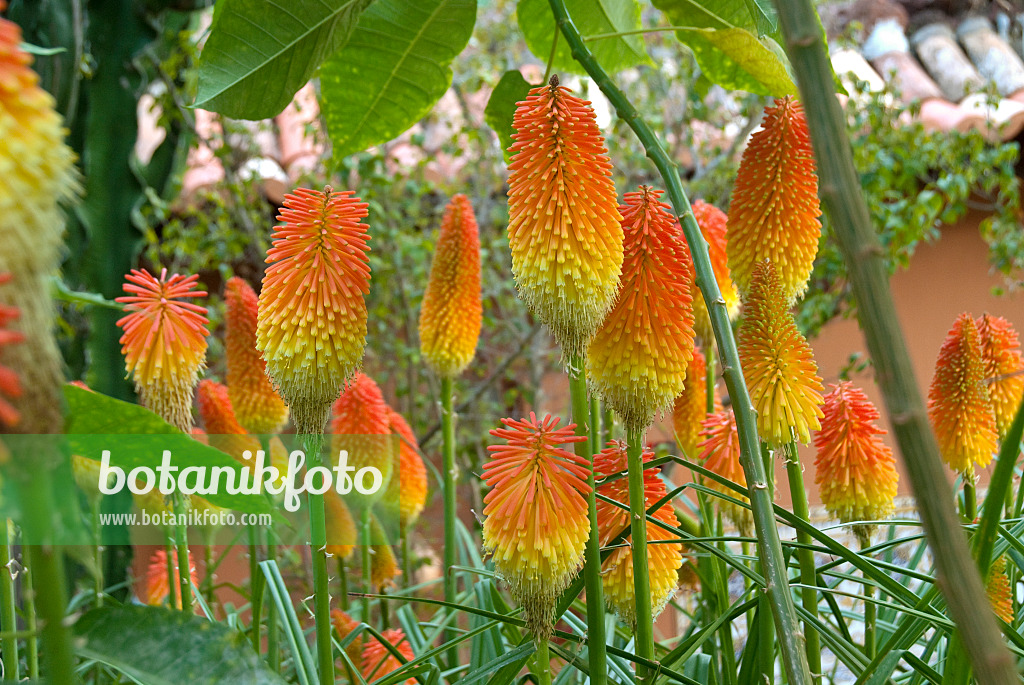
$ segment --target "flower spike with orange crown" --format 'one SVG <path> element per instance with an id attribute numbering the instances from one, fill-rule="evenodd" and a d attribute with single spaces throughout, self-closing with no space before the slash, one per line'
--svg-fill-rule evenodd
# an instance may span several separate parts
<path id="1" fill-rule="evenodd" d="M 484 498 L 483 548 L 492 555 L 498 575 L 507 583 L 514 598 L 523 607 L 527 626 L 539 643 L 547 640 L 553 632 L 554 608 L 558 596 L 569 584 L 583 565 L 584 550 L 590 529 L 587 506 L 589 464 L 561 446 L 584 441 L 586 436 L 574 436 L 575 423 L 559 428 L 559 420 L 548 415 L 540 422 L 532 412 L 527 420 L 502 419 L 503 427 L 489 432 L 506 443 L 487 447 L 493 458 L 485 465 L 482 478 L 492 488 Z"/>
<path id="2" fill-rule="evenodd" d="M 370 271 L 367 225 L 359 221 L 367 216 L 367 206 L 350 191 L 336 192 L 329 185 L 322 191 L 300 188 L 286 197 L 267 257 L 268 265 L 259 297 L 257 348 L 265 358 L 267 373 L 289 406 L 299 435 L 321 434 L 330 415 L 330 406 L 361 363 L 366 342 L 367 312 L 364 297 L 369 291 Z"/>
<path id="3" fill-rule="evenodd" d="M 734 281 L 744 295 L 752 286 L 755 269 L 762 260 L 769 259 L 775 264 L 786 303 L 792 303 L 805 291 L 817 251 L 821 229 L 817 174 L 808 128 L 801 103 L 789 97 L 775 101 L 775 106 L 766 108 L 761 129 L 752 136 L 743 154 L 733 191 L 728 216 L 728 264 Z"/>
<path id="4" fill-rule="evenodd" d="M 422 356 L 428 365 L 440 376 L 454 377 L 461 373 L 472 360 L 476 350 L 482 322 L 481 271 L 479 232 L 470 201 L 464 194 L 454 195 L 445 210 L 419 319 L 419 333 Z"/>
<path id="5" fill-rule="evenodd" d="M 597 517 L 601 546 L 606 547 L 622 533 L 627 532 L 622 545 L 614 548 L 602 564 L 601 576 L 607 604 L 624 622 L 635 630 L 636 618 L 636 605 L 633 574 L 632 548 L 629 543 L 629 511 L 603 500 L 597 500 Z M 648 546 L 648 561 L 652 615 L 656 619 L 677 588 L 680 568 L 683 562 L 682 544 L 678 542 L 666 542 L 678 536 L 651 522 L 646 523 Z M 627 457 L 625 443 L 613 442 L 594 458 L 595 475 L 605 478 L 626 471 Z M 643 471 L 645 506 L 648 510 L 668 495 L 664 481 L 659 477 L 656 469 L 650 468 Z M 598 485 L 598 494 L 628 506 L 629 502 L 628 481 L 623 477 Z M 670 504 L 666 502 L 650 515 L 669 526 L 678 527 L 679 522 Z M 644 463 L 654 458 L 653 451 L 645 450 L 642 455 Z"/>
<path id="6" fill-rule="evenodd" d="M 193 290 L 199 276 L 168 275 L 166 269 L 162 269 L 158 279 L 144 269 L 131 271 L 123 288 L 129 295 L 117 298 L 116 302 L 125 303 L 126 315 L 116 323 L 124 332 L 120 339 L 128 373 L 133 376 L 142 404 L 187 434 L 192 432 L 192 394 L 205 361 L 208 335 L 206 309 L 187 300 L 191 298 L 206 296 L 207 292 Z"/>
<path id="7" fill-rule="evenodd" d="M 362 675 L 366 682 L 373 682 L 383 679 L 387 675 L 401 668 L 403 664 L 375 637 L 366 637 L 361 657 L 362 667 Z M 382 637 L 396 649 L 408 662 L 415 658 L 412 648 L 404 632 L 399 629 L 388 629 L 381 633 Z M 414 685 L 418 682 L 415 677 L 411 677 L 404 681 L 399 681 L 404 685 Z"/>
<path id="8" fill-rule="evenodd" d="M 676 442 L 688 458 L 693 459 L 697 457 L 697 446 L 703 421 L 707 414 L 707 369 L 705 357 L 699 349 L 695 348 L 693 357 L 688 367 L 682 393 L 676 397 L 672 410 L 672 426 Z M 716 391 L 714 399 L 716 412 L 722 407 Z"/>
<path id="9" fill-rule="evenodd" d="M 258 316 L 258 299 L 250 284 L 238 277 L 233 277 L 227 281 L 225 289 L 226 316 L 225 321 L 226 382 L 230 399 L 239 423 L 250 433 L 263 435 L 278 433 L 288 419 L 288 409 L 283 400 L 273 388 L 265 372 L 266 365 L 260 353 L 256 348 L 256 336 Z"/>
<path id="10" fill-rule="evenodd" d="M 1000 438 L 1005 437 L 1024 394 L 1024 358 L 1021 353 L 1018 334 L 1006 319 L 985 314 L 976 320 L 981 346 L 985 377 L 987 383 L 996 421 L 996 427 Z"/>
<path id="11" fill-rule="evenodd" d="M 1014 605 L 1013 592 L 1006 571 L 1006 556 L 1001 556 L 991 564 L 986 585 L 986 593 L 993 610 L 997 617 L 1008 624 L 1012 624 L 1014 620 Z"/>
<path id="12" fill-rule="evenodd" d="M 774 265 L 767 260 L 760 263 L 755 270 L 745 305 L 745 311 L 738 335 L 738 351 L 753 405 L 757 411 L 758 431 L 764 441 L 775 446 L 785 445 L 795 439 L 805 444 L 810 441 L 810 432 L 819 428 L 823 388 L 810 346 L 798 328 L 790 311 Z"/>
<path id="13" fill-rule="evenodd" d="M 0 427 L 7 426 L 14 426 L 20 419 L 20 414 L 8 400 L 20 397 L 22 389 L 18 374 L 14 369 L 4 365 L 0 355 Z M 18 317 L 20 313 L 17 308 L 0 303 L 0 354 L 5 346 L 17 344 L 24 342 L 24 335 L 19 332 L 9 329 L 8 325 Z M 12 278 L 11 274 L 0 274 L 0 286 L 8 283 Z"/>
<path id="14" fill-rule="evenodd" d="M 899 477 L 892 451 L 880 438 L 887 432 L 878 427 L 879 412 L 863 392 L 848 380 L 832 387 L 824 398 L 822 426 L 813 439 L 817 452 L 815 462 L 816 474 L 815 479 L 823 503 L 829 512 L 843 523 L 884 519 L 893 512 Z M 855 532 L 865 545 L 870 536 L 870 530 L 863 531 L 857 526 Z"/>
<path id="15" fill-rule="evenodd" d="M 199 414 L 206 432 L 209 445 L 224 452 L 244 465 L 250 465 L 245 462 L 243 454 L 248 449 L 254 456 L 261 447 L 259 439 L 247 433 L 237 420 L 229 395 L 227 386 L 205 378 L 198 386 L 196 396 Z"/>
<path id="16" fill-rule="evenodd" d="M 622 418 L 627 430 L 640 430 L 650 425 L 656 412 L 668 409 L 683 389 L 688 366 L 694 351 L 692 294 L 694 289 L 694 271 L 680 228 L 668 205 L 658 200 L 662 192 L 643 185 L 638 192 L 627 193 L 622 207 L 625 248 L 621 289 L 618 300 L 590 344 L 587 357 L 588 373 L 594 388 Z"/>
<path id="17" fill-rule="evenodd" d="M 706 469 L 739 485 L 746 487 L 746 478 L 740 462 L 740 446 L 738 429 L 734 412 L 731 408 L 726 408 L 704 418 L 701 434 L 702 441 L 697 446 L 701 451 L 700 458 Z M 735 503 L 722 499 L 716 498 L 718 506 L 723 515 L 733 522 L 742 535 L 749 535 L 753 529 L 753 518 L 750 510 Z M 713 480 L 707 479 L 707 486 L 734 499 L 749 503 L 748 498 Z"/>
<path id="18" fill-rule="evenodd" d="M 553 76 L 549 84 L 532 89 L 525 101 L 519 102 L 514 115 L 509 182 L 509 237 L 513 271 L 520 294 L 537 317 L 550 328 L 568 359 L 581 355 L 613 304 L 618 291 L 623 255 L 623 233 L 607 150 L 590 103 L 576 97 Z"/>
<path id="19" fill-rule="evenodd" d="M 379 499 L 388 490 L 389 482 L 393 474 L 395 441 L 392 437 L 387 404 L 377 383 L 366 374 L 358 371 L 333 405 L 330 425 L 331 441 L 331 454 L 337 456 L 342 449 L 348 453 L 348 465 L 358 470 L 369 465 L 380 470 L 383 480 L 380 489 L 375 494 L 365 496 L 373 500 Z"/>
<path id="20" fill-rule="evenodd" d="M 959 316 L 950 330 L 940 350 L 928 398 L 928 411 L 943 459 L 950 468 L 970 478 L 975 478 L 975 466 L 983 468 L 990 462 L 998 447 L 998 437 L 995 418 L 988 388 L 985 382 L 985 367 L 978 329 L 972 317 L 966 312 Z"/>
<path id="21" fill-rule="evenodd" d="M 386 407 L 391 433 L 398 437 L 397 460 L 387 490 L 382 498 L 382 505 L 398 510 L 400 526 L 408 526 L 415 522 L 426 504 L 428 483 L 426 468 L 419 450 L 419 445 L 411 428 L 403 416 L 390 407 Z"/>
<path id="22" fill-rule="evenodd" d="M 152 556 L 148 565 L 143 597 L 141 598 L 146 605 L 157 606 L 162 605 L 169 595 L 169 583 L 167 554 L 165 550 L 159 548 Z M 179 588 L 179 567 L 176 549 L 172 549 L 171 571 L 175 588 Z M 189 553 L 188 566 L 192 584 L 197 587 L 200 585 L 195 564 Z M 181 610 L 181 597 L 176 591 L 174 595 L 175 608 Z"/>
<path id="23" fill-rule="evenodd" d="M 727 215 L 716 207 L 698 199 L 692 203 L 692 210 L 703 237 L 708 242 L 710 258 L 715 278 L 720 290 L 730 320 L 734 320 L 738 315 L 740 307 L 739 294 L 729 271 L 727 251 Z M 694 329 L 704 345 L 714 344 L 714 336 L 707 307 L 702 294 L 694 290 L 693 294 L 694 320 Z"/>

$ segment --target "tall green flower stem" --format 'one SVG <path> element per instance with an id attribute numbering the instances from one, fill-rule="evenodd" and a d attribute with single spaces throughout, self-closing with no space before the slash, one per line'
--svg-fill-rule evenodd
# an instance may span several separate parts
<path id="1" fill-rule="evenodd" d="M 866 580 L 863 587 L 864 603 L 864 651 L 869 660 L 874 658 L 877 650 L 877 606 L 874 601 L 874 585 Z"/>
<path id="2" fill-rule="evenodd" d="M 545 640 L 537 645 L 537 650 L 535 654 L 535 672 L 534 674 L 537 678 L 538 685 L 551 685 L 552 682 L 550 670 L 550 657 L 548 640 Z"/>
<path id="3" fill-rule="evenodd" d="M 809 668 L 816 683 L 821 683 L 821 657 L 820 636 L 813 624 L 818 615 L 818 607 L 816 567 L 812 546 L 813 540 L 807 532 L 798 529 L 797 540 L 800 544 L 797 553 L 800 572 L 801 592 L 801 601 L 804 609 L 812 618 L 804 621 L 804 632 Z M 804 521 L 809 521 L 809 505 L 803 477 L 803 467 L 800 461 L 796 442 L 791 442 L 784 447 L 787 472 L 794 514 Z"/>
<path id="4" fill-rule="evenodd" d="M 585 360 L 582 355 L 571 355 L 568 361 L 568 373 L 572 421 L 576 424 L 575 434 L 589 439 L 574 444 L 575 454 L 590 466 L 588 480 L 590 491 L 588 498 L 588 515 L 590 523 L 590 531 L 585 550 L 584 576 L 587 602 L 588 648 L 589 677 L 592 685 L 605 685 L 607 681 L 607 654 L 605 624 L 605 606 L 601 576 L 601 556 L 597 518 L 595 477 L 593 471 L 593 454 L 589 437 L 590 414 L 587 395 L 587 385 L 585 371 Z"/>
<path id="5" fill-rule="evenodd" d="M 453 405 L 453 379 L 446 376 L 441 378 L 442 453 L 444 510 L 444 600 L 451 605 L 456 602 L 456 577 L 453 570 L 457 563 L 457 553 L 458 543 L 456 527 L 457 512 L 457 474 L 455 460 L 456 451 L 454 425 L 455 417 Z M 450 648 L 447 656 L 450 668 L 458 666 L 458 646 Z M 454 630 L 445 630 L 444 642 L 451 642 L 458 638 Z"/>
<path id="6" fill-rule="evenodd" d="M 371 625 L 370 608 L 370 596 L 374 591 L 372 584 L 372 563 L 371 559 L 372 549 L 372 510 L 370 506 L 365 506 L 361 512 L 359 538 L 361 542 L 360 548 L 361 556 L 361 567 L 364 592 L 361 602 L 361 608 L 362 612 L 361 619 L 366 624 Z"/>
<path id="7" fill-rule="evenodd" d="M 40 622 L 47 681 L 50 685 L 71 685 L 75 682 L 74 667 L 70 634 L 64 621 L 67 602 L 62 556 L 54 542 L 55 533 L 53 514 L 55 507 L 48 468 L 38 468 L 31 471 L 25 484 L 24 499 L 29 508 L 26 512 L 24 535 L 26 542 L 28 573 L 32 574 L 33 591 L 26 601 L 34 603 Z"/>
<path id="8" fill-rule="evenodd" d="M 36 680 L 40 677 L 39 666 L 38 631 L 38 623 L 35 598 L 33 575 L 30 569 L 23 569 L 22 575 L 23 581 L 23 589 L 25 600 L 25 623 L 28 634 L 26 641 L 26 662 L 29 680 Z"/>
<path id="9" fill-rule="evenodd" d="M 758 543 L 759 556 L 763 564 L 766 590 L 780 638 L 782 660 L 791 685 L 805 685 L 811 681 L 796 613 L 791 594 L 780 540 L 774 517 L 773 504 L 767 492 L 765 474 L 759 459 L 759 445 L 754 412 L 743 376 L 725 302 L 716 281 L 708 253 L 708 245 L 702 235 L 682 186 L 677 167 L 650 127 L 589 51 L 567 12 L 564 0 L 549 0 L 557 24 L 569 44 L 573 56 L 593 79 L 615 108 L 618 115 L 635 133 L 662 176 L 670 201 L 680 221 L 694 261 L 697 282 L 706 302 L 721 357 L 726 384 L 732 399 L 740 436 L 741 454 L 740 458 L 750 490 L 750 497 Z"/>
<path id="10" fill-rule="evenodd" d="M 600 399 L 596 396 L 590 397 L 590 420 L 589 431 L 591 442 L 591 449 L 592 455 L 600 452 L 602 448 L 601 433 L 601 416 Z"/>
<path id="11" fill-rule="evenodd" d="M 332 644 L 332 629 L 330 619 L 330 599 L 328 583 L 325 511 L 323 493 L 317 494 L 310 490 L 308 496 L 314 589 L 314 613 L 316 632 L 317 659 L 320 685 L 334 685 L 334 662 Z M 323 434 L 309 434 L 304 436 L 304 447 L 311 467 L 323 466 L 322 453 Z M 322 485 L 321 478 L 313 483 L 313 490 L 319 490 Z"/>
<path id="12" fill-rule="evenodd" d="M 908 474 L 935 563 L 938 579 L 951 615 L 958 626 L 978 681 L 991 685 L 1011 685 L 1019 682 L 1014 660 L 1004 644 L 993 613 L 977 609 L 988 605 L 984 588 L 957 517 L 939 453 L 915 379 L 889 287 L 887 264 L 863 197 L 846 132 L 842 111 L 834 93 L 833 74 L 819 21 L 811 0 L 774 0 L 788 51 L 806 108 L 808 126 L 818 166 L 821 199 L 846 264 L 856 303 L 858 316 Z"/>
<path id="13" fill-rule="evenodd" d="M 650 597 L 649 567 L 647 541 L 646 501 L 643 469 L 643 430 L 630 426 L 627 430 L 627 460 L 629 503 L 630 509 L 632 561 L 636 619 L 634 631 L 636 656 L 650 661 L 654 660 L 653 619 Z M 637 682 L 641 685 L 652 683 L 656 674 L 652 669 L 637 665 Z"/>
<path id="14" fill-rule="evenodd" d="M 16 635 L 17 629 L 15 586 L 12 572 L 14 567 L 13 563 L 11 539 L 11 522 L 5 519 L 0 522 L 0 628 L 5 634 L 0 644 L 5 680 L 20 681 L 18 649 Z"/>
<path id="15" fill-rule="evenodd" d="M 94 550 L 94 591 L 96 595 L 96 608 L 102 608 L 104 601 L 103 597 L 104 591 L 103 553 L 102 536 L 102 528 L 100 524 L 101 500 L 99 497 L 92 497 L 90 502 L 91 506 L 91 517 L 92 533 L 95 545 Z"/>
<path id="16" fill-rule="evenodd" d="M 181 610 L 186 613 L 192 613 L 192 596 L 189 551 L 187 539 L 187 527 L 185 522 L 187 506 L 184 495 L 176 491 L 172 498 L 175 517 L 174 535 L 177 555 L 178 574 L 181 602 Z"/>
<path id="17" fill-rule="evenodd" d="M 258 655 L 261 650 L 261 624 L 263 604 L 263 597 L 265 584 L 263 575 L 260 571 L 259 562 L 259 542 L 257 529 L 254 525 L 250 524 L 247 531 L 249 540 L 248 544 L 251 592 L 251 631 L 250 635 L 252 648 Z"/>
<path id="18" fill-rule="evenodd" d="M 964 509 L 963 511 L 965 522 L 969 524 L 973 523 L 977 515 L 977 496 L 975 478 L 974 473 L 964 473 L 963 478 Z"/>

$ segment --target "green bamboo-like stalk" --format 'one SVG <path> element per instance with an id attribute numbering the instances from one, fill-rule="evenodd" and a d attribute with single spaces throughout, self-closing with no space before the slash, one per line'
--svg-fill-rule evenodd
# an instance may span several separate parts
<path id="1" fill-rule="evenodd" d="M 164 528 L 164 538 L 165 564 L 168 581 L 168 589 L 167 602 L 169 607 L 173 608 L 177 605 L 176 598 L 177 600 L 179 590 L 175 576 L 175 560 L 176 554 L 171 533 L 168 528 Z"/>
<path id="2" fill-rule="evenodd" d="M 978 680 L 989 685 L 1008 685 L 1019 683 L 1013 659 L 1003 643 L 994 615 L 978 608 L 988 606 L 983 584 L 971 557 L 952 502 L 951 493 L 915 379 L 889 287 L 887 265 L 862 195 L 845 129 L 842 111 L 834 94 L 833 75 L 818 18 L 811 0 L 775 0 L 787 48 L 806 108 L 807 121 L 818 167 L 820 194 L 847 267 L 849 280 L 858 305 L 858 316 L 908 474 L 928 540 L 934 555 L 937 575 L 951 615 L 959 628 Z"/>
<path id="3" fill-rule="evenodd" d="M 51 685 L 71 685 L 75 682 L 74 665 L 70 634 L 64 621 L 67 602 L 62 557 L 58 547 L 52 543 L 55 535 L 53 517 L 54 505 L 49 470 L 40 468 L 32 471 L 25 485 L 25 501 L 28 505 L 25 535 L 28 564 L 28 573 L 32 574 L 33 587 L 35 591 L 29 601 L 33 601 L 41 623 L 41 632 L 47 681 Z"/>
<path id="4" fill-rule="evenodd" d="M 372 585 L 372 563 L 371 559 L 372 549 L 372 512 L 371 507 L 367 506 L 361 511 L 360 530 L 359 537 L 361 541 L 361 567 L 364 592 L 361 602 L 361 621 L 372 626 L 370 612 L 370 595 L 374 593 L 374 589 Z"/>
<path id="5" fill-rule="evenodd" d="M 577 457 L 584 459 L 589 466 L 588 483 L 590 490 L 587 498 L 590 529 L 585 551 L 584 578 L 585 582 L 588 632 L 588 661 L 590 682 L 594 685 L 607 685 L 607 653 L 605 623 L 605 605 L 601 574 L 601 558 L 596 505 L 596 482 L 593 470 L 593 454 L 589 437 L 589 421 L 590 417 L 584 359 L 582 355 L 572 355 L 568 361 L 568 372 L 571 407 L 571 420 L 576 424 L 575 434 L 589 439 L 574 444 L 574 451 Z"/>
<path id="6" fill-rule="evenodd" d="M 590 420 L 589 431 L 591 443 L 591 450 L 592 454 L 596 454 L 600 452 L 602 448 L 601 434 L 602 430 L 601 423 L 601 413 L 600 400 L 596 395 L 590 398 Z"/>
<path id="7" fill-rule="evenodd" d="M 251 595 L 251 629 L 250 634 L 251 644 L 256 654 L 261 654 L 261 624 L 263 603 L 264 579 L 259 567 L 259 554 L 258 533 L 255 525 L 249 524 L 248 529 L 249 544 L 248 542 Z"/>
<path id="8" fill-rule="evenodd" d="M 551 685 L 552 682 L 550 670 L 550 662 L 549 643 L 547 639 L 537 645 L 537 650 L 535 654 L 535 675 L 537 678 L 538 685 Z"/>
<path id="9" fill-rule="evenodd" d="M 549 0 L 557 24 L 569 44 L 573 56 L 594 80 L 615 108 L 618 115 L 635 133 L 662 176 L 672 205 L 680 221 L 694 261 L 697 282 L 706 302 L 722 359 L 723 372 L 736 414 L 741 446 L 741 461 L 750 490 L 750 498 L 766 584 L 766 591 L 780 638 L 783 663 L 791 685 L 806 685 L 810 679 L 798 621 L 789 586 L 781 544 L 775 522 L 772 502 L 767 493 L 765 475 L 758 458 L 759 443 L 754 412 L 743 377 L 736 346 L 724 300 L 716 281 L 708 253 L 708 245 L 702 235 L 682 186 L 677 168 L 650 127 L 589 51 L 568 14 L 563 0 Z"/>
<path id="10" fill-rule="evenodd" d="M 627 460 L 631 537 L 630 541 L 633 573 L 636 624 L 634 630 L 636 656 L 654 661 L 653 620 L 650 593 L 649 566 L 647 545 L 646 502 L 643 469 L 643 430 L 631 426 L 627 430 Z M 637 682 L 641 685 L 652 683 L 656 674 L 645 666 L 637 665 Z"/>
<path id="11" fill-rule="evenodd" d="M 329 580 L 327 568 L 325 507 L 323 494 L 309 492 L 308 496 L 314 589 L 314 613 L 316 632 L 317 659 L 320 685 L 334 685 L 334 664 L 330 616 L 330 607 Z M 322 466 L 321 450 L 323 442 L 323 434 L 308 434 L 304 436 L 305 451 L 311 467 Z M 314 483 L 314 489 L 318 489 L 319 483 Z"/>
<path id="12" fill-rule="evenodd" d="M 976 486 L 973 473 L 968 473 L 963 476 L 964 479 L 963 484 L 964 506 L 963 513 L 965 522 L 969 524 L 973 523 L 977 516 L 977 495 Z"/>
<path id="13" fill-rule="evenodd" d="M 189 551 L 187 539 L 187 527 L 185 523 L 186 507 L 184 495 L 176 491 L 172 498 L 175 517 L 175 538 L 181 602 L 181 611 L 191 613 L 192 607 L 191 575 L 189 567 Z"/>
<path id="14" fill-rule="evenodd" d="M 815 619 L 818 615 L 818 608 L 816 568 L 811 536 L 803 530 L 797 530 L 797 541 L 802 544 L 797 553 L 800 571 L 801 591 L 801 601 L 804 609 Z M 794 515 L 805 521 L 809 521 L 809 505 L 803 477 L 803 471 L 796 444 L 792 442 L 786 446 L 786 465 Z M 821 683 L 821 657 L 820 636 L 810 620 L 804 620 L 804 630 L 808 663 L 812 676 L 816 682 Z"/>
<path id="15" fill-rule="evenodd" d="M 94 589 L 96 596 L 96 608 L 102 608 L 104 601 L 103 597 L 104 591 L 103 551 L 102 540 L 102 529 L 100 523 L 101 498 L 94 496 L 91 500 L 91 519 L 93 538 L 95 543 L 94 554 L 94 561 L 95 565 L 94 574 Z"/>
<path id="16" fill-rule="evenodd" d="M 23 569 L 23 586 L 25 610 L 25 622 L 28 635 L 26 639 L 26 662 L 29 680 L 36 680 L 40 677 L 39 666 L 38 631 L 38 627 L 33 576 L 30 569 Z"/>
<path id="17" fill-rule="evenodd" d="M 874 592 L 874 587 L 870 582 L 865 582 L 863 587 L 864 603 L 864 652 L 868 659 L 874 659 L 877 649 L 877 606 L 873 600 Z"/>
<path id="18" fill-rule="evenodd" d="M 456 527 L 456 519 L 458 514 L 455 458 L 456 450 L 454 424 L 455 419 L 453 404 L 453 379 L 445 375 L 441 380 L 442 459 L 444 508 L 444 534 L 445 538 L 444 555 L 444 600 L 453 605 L 456 601 L 456 577 L 453 570 L 457 563 L 457 553 L 458 543 Z M 447 656 L 449 666 L 453 668 L 458 666 L 458 647 L 451 647 Z M 458 638 L 454 630 L 446 630 L 443 638 L 445 642 L 450 642 Z"/>
<path id="19" fill-rule="evenodd" d="M 17 630 L 16 603 L 14 580 L 11 573 L 12 565 L 12 549 L 10 531 L 11 524 L 10 520 L 2 519 L 0 523 L 0 630 L 4 631 L 5 635 L 0 643 L 5 679 L 13 681 L 20 681 L 17 639 L 15 635 Z"/>

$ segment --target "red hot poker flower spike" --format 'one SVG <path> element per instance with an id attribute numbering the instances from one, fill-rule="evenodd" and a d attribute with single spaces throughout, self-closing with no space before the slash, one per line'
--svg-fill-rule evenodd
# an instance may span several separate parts
<path id="1" fill-rule="evenodd" d="M 1021 353 L 1018 334 L 1006 319 L 985 314 L 976 323 L 980 338 L 985 375 L 995 415 L 997 430 L 1000 438 L 1004 437 L 1011 424 L 1024 393 L 1024 358 Z"/>
<path id="2" fill-rule="evenodd" d="M 735 319 L 739 312 L 740 303 L 739 294 L 733 281 L 729 270 L 727 252 L 727 215 L 719 209 L 701 200 L 696 200 L 692 205 L 693 214 L 709 247 L 709 254 L 717 284 L 722 295 L 730 319 Z M 695 288 L 693 294 L 694 306 L 695 330 L 705 345 L 713 344 L 714 337 L 706 304 L 702 295 Z"/>

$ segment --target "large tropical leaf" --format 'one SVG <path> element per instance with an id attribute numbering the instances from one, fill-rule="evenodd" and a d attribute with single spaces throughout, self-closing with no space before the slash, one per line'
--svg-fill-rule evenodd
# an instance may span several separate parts
<path id="1" fill-rule="evenodd" d="M 377 0 L 361 17 L 347 45 L 324 64 L 320 74 L 322 107 L 336 159 L 392 139 L 419 121 L 446 92 L 452 81 L 451 61 L 464 49 L 472 34 L 476 17 L 476 0 Z"/>
<path id="2" fill-rule="evenodd" d="M 313 75 L 322 62 L 347 42 L 362 11 L 370 4 L 371 0 L 219 0 L 214 24 L 201 55 L 196 106 L 239 119 L 264 119 L 277 115 L 288 105 L 294 95 Z"/>
<path id="3" fill-rule="evenodd" d="M 509 149 L 512 143 L 514 113 L 518 102 L 524 100 L 533 86 L 523 77 L 519 70 L 510 70 L 504 74 L 492 92 L 485 109 L 484 116 L 486 123 L 495 131 L 498 136 L 506 162 L 509 162 Z"/>

